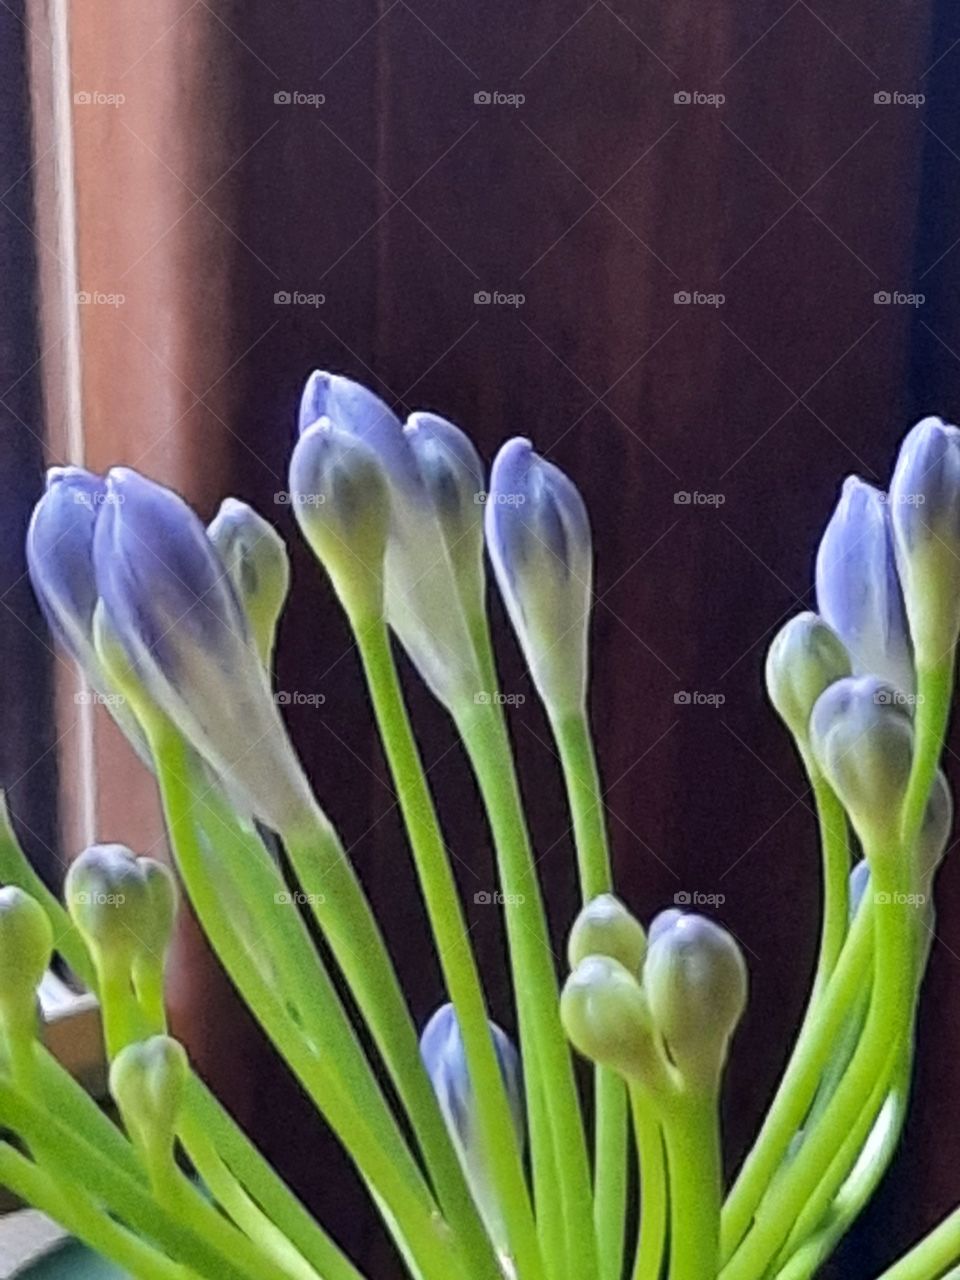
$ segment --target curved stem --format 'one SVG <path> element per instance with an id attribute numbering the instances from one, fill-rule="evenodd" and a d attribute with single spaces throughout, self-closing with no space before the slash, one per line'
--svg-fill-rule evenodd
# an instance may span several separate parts
<path id="1" fill-rule="evenodd" d="M 935 776 L 949 719 L 954 677 L 955 654 L 953 650 L 937 665 L 917 668 L 917 695 L 914 725 L 914 753 L 911 772 L 901 818 L 901 840 L 904 848 L 912 850 L 922 827 L 928 800 Z"/>
<path id="2" fill-rule="evenodd" d="M 960 1207 L 943 1221 L 936 1229 L 891 1267 L 884 1271 L 878 1280 L 934 1280 L 945 1275 L 947 1268 L 960 1263 Z"/>
<path id="3" fill-rule="evenodd" d="M 631 1280 L 660 1280 L 663 1265 L 668 1223 L 668 1204 L 665 1155 L 661 1122 L 651 1102 L 638 1084 L 632 1083 L 629 1089 L 637 1146 L 640 1199 L 638 1242 Z"/>
<path id="4" fill-rule="evenodd" d="M 810 1001 L 812 1006 L 819 1000 L 838 962 L 849 927 L 849 877 L 851 864 L 846 816 L 842 805 L 828 782 L 815 766 L 807 765 L 814 795 L 820 833 L 823 885 L 823 921 L 818 961 Z"/>
<path id="5" fill-rule="evenodd" d="M 665 1102 L 661 1109 L 667 1156 L 670 1203 L 670 1280 L 716 1280 L 719 1254 L 719 1220 L 722 1191 L 722 1175 L 717 1101 L 714 1095 L 682 1094 Z"/>

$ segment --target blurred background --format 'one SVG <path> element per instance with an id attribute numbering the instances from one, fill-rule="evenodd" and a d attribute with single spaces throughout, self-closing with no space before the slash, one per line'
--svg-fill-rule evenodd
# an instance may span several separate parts
<path id="1" fill-rule="evenodd" d="M 162 838 L 150 781 L 50 648 L 23 575 L 22 534 L 47 461 L 126 462 L 183 491 L 207 518 L 227 493 L 252 501 L 290 538 L 296 587 L 282 627 L 278 676 L 293 735 L 378 907 L 419 1021 L 442 999 L 395 807 L 347 630 L 324 578 L 300 544 L 285 497 L 296 402 L 308 371 L 324 367 L 365 381 L 401 413 L 431 408 L 465 427 L 488 461 L 504 438 L 522 432 L 579 482 L 593 517 L 597 560 L 592 699 L 620 891 L 640 917 L 701 894 L 741 941 L 750 962 L 753 995 L 728 1078 L 725 1127 L 731 1168 L 742 1154 L 772 1091 L 801 1011 L 816 947 L 818 860 L 812 805 L 790 745 L 762 695 L 764 648 L 785 616 L 810 604 L 814 546 L 848 472 L 885 484 L 899 437 L 921 415 L 955 416 L 960 405 L 960 16 L 946 0 L 759 0 L 752 4 L 587 0 L 473 5 L 427 0 L 262 3 L 160 0 L 148 7 L 84 4 L 11 0 L 0 7 L 0 604 L 0 667 L 5 715 L 0 767 L 25 842 L 51 882 L 92 835 L 156 851 Z M 192 927 L 183 927 L 170 988 L 178 1025 L 206 1074 L 343 1241 L 379 1277 L 396 1273 L 352 1174 L 231 997 Z M 940 878 L 938 936 L 926 990 L 915 1099 L 902 1156 L 830 1274 L 852 1279 L 873 1274 L 960 1198 L 960 1064 L 960 867 L 949 858 Z M 445 716 L 411 677 L 413 710 L 499 1019 L 512 1025 L 496 908 L 473 900 L 495 887 L 487 835 L 464 761 Z M 500 625 L 504 691 L 527 698 L 511 715 L 552 921 L 562 937 L 576 904 L 570 827 L 549 736 L 511 639 Z"/>

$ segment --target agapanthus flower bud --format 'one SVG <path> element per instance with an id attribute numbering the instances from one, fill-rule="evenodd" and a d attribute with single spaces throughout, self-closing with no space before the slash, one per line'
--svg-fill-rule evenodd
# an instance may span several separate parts
<path id="1" fill-rule="evenodd" d="M 425 411 L 411 414 L 404 426 L 404 435 L 409 445 L 423 486 L 431 500 L 452 568 L 464 611 L 468 620 L 483 613 L 485 606 L 483 511 L 484 467 L 474 445 L 462 430 L 443 418 Z"/>
<path id="2" fill-rule="evenodd" d="M 571 930 L 568 943 L 568 957 L 571 969 L 575 969 L 580 962 L 592 955 L 604 955 L 617 959 L 631 974 L 640 975 L 647 948 L 647 939 L 642 926 L 614 894 L 600 894 L 584 906 L 578 915 Z"/>
<path id="3" fill-rule="evenodd" d="M 727 1047 L 746 1006 L 748 987 L 747 969 L 741 950 L 731 934 L 716 923 L 698 914 L 683 914 L 668 928 L 659 933 L 650 945 L 644 969 L 644 985 L 654 1023 L 664 1038 L 670 1057 L 690 1084 L 707 1090 L 716 1087 L 726 1058 Z"/>
<path id="4" fill-rule="evenodd" d="M 389 530 L 384 567 L 384 599 L 386 619 L 432 692 L 448 707 L 473 700 L 481 685 L 475 643 L 463 604 L 463 592 L 431 484 L 425 483 L 409 436 L 392 410 L 371 391 L 347 379 L 318 371 L 309 378 L 301 407 L 301 430 L 309 434 L 318 420 L 326 420 L 372 450 L 383 471 L 389 495 Z M 364 518 L 372 518 L 365 504 Z"/>
<path id="5" fill-rule="evenodd" d="M 658 1087 L 664 1081 L 666 1065 L 654 1040 L 650 1011 L 646 996 L 637 977 L 614 958 L 606 955 L 593 955 L 582 959 L 567 979 L 561 997 L 561 1017 L 567 1036 L 578 1051 L 598 1064 L 618 1072 L 629 1079 L 641 1080 L 652 1087 Z"/>
<path id="6" fill-rule="evenodd" d="M 126 969 L 134 967 L 138 955 L 143 952 L 161 959 L 167 948 L 172 930 L 176 905 L 176 891 L 172 875 L 166 867 L 150 857 L 137 857 L 128 847 L 118 844 L 101 844 L 88 847 L 71 864 L 64 883 L 65 905 L 98 963 L 104 960 Z"/>
<path id="7" fill-rule="evenodd" d="M 248 620 L 227 573 L 197 516 L 178 495 L 130 470 L 118 467 L 107 475 L 107 500 L 98 520 L 94 543 L 94 562 L 104 621 L 135 675 L 138 687 L 164 713 L 232 792 L 246 796 L 255 815 L 276 829 L 298 820 L 312 803 L 309 789 L 286 734 L 250 633 Z"/>
<path id="8" fill-rule="evenodd" d="M 918 666 L 931 667 L 950 656 L 960 628 L 960 430 L 932 417 L 921 420 L 907 435 L 902 444 L 889 489 L 897 563 Z"/>
<path id="9" fill-rule="evenodd" d="M 290 582 L 290 563 L 285 543 L 275 528 L 249 505 L 234 498 L 227 498 L 208 527 L 207 533 L 230 577 L 239 600 L 246 612 L 262 664 L 270 668 L 278 621 L 288 595 Z"/>
<path id="10" fill-rule="evenodd" d="M 889 498 L 884 493 L 853 475 L 845 480 L 840 498 L 822 537 L 816 558 L 816 594 L 819 613 L 840 637 L 850 655 L 855 675 L 876 675 L 908 694 L 913 692 L 915 681 L 911 644 L 895 560 Z"/>
<path id="11" fill-rule="evenodd" d="M 685 913 L 680 909 L 675 907 L 662 910 L 653 918 L 648 927 L 647 934 L 647 942 L 648 948 L 662 934 L 673 928 L 676 923 Z"/>
<path id="12" fill-rule="evenodd" d="M 811 748 L 819 766 L 848 813 L 868 856 L 889 842 L 890 832 L 896 831 L 911 769 L 914 740 L 911 718 L 898 691 L 874 676 L 846 678 L 831 685 L 819 698 L 811 715 L 810 734 Z"/>
<path id="13" fill-rule="evenodd" d="M 813 707 L 820 695 L 835 681 L 851 674 L 850 658 L 842 642 L 834 631 L 815 613 L 805 612 L 789 620 L 774 638 L 769 650 L 766 665 L 766 685 L 770 701 L 790 731 L 802 752 L 806 754 L 809 744 L 809 722 Z"/>
<path id="14" fill-rule="evenodd" d="M 497 1246 L 505 1249 L 507 1241 L 502 1215 L 495 1196 L 481 1142 L 477 1105 L 470 1078 L 465 1047 L 456 1013 L 451 1004 L 445 1004 L 435 1012 L 425 1027 L 420 1040 L 421 1056 L 472 1193 L 489 1231 Z M 521 1069 L 519 1056 L 511 1040 L 499 1026 L 490 1021 L 490 1033 L 506 1090 L 512 1121 L 521 1148 L 525 1129 Z"/>
<path id="15" fill-rule="evenodd" d="M 559 468 L 534 453 L 529 440 L 515 438 L 502 447 L 493 464 L 485 515 L 486 541 L 503 599 L 538 691 L 550 712 L 581 711 L 587 694 L 587 641 L 592 588 L 592 546 L 589 522 L 584 502 L 575 485 Z"/>
<path id="16" fill-rule="evenodd" d="M 22 1033 L 31 1034 L 36 1022 L 37 988 L 50 963 L 53 949 L 53 933 L 49 918 L 39 902 L 18 887 L 7 886 L 0 889 L 0 1016 L 14 1035 Z"/>
<path id="17" fill-rule="evenodd" d="M 111 1064 L 109 1086 L 129 1135 L 139 1149 L 159 1158 L 168 1156 L 172 1148 L 189 1076 L 189 1064 L 185 1050 L 177 1040 L 165 1035 L 159 1035 L 146 1040 L 132 1043 L 121 1049 Z"/>
<path id="18" fill-rule="evenodd" d="M 379 616 L 383 607 L 384 562 L 390 522 L 391 501 L 386 476 L 374 451 L 360 439 L 343 430 L 325 417 L 306 428 L 294 449 L 290 466 L 290 492 L 296 518 L 306 539 L 328 573 L 347 611 L 360 617 Z"/>

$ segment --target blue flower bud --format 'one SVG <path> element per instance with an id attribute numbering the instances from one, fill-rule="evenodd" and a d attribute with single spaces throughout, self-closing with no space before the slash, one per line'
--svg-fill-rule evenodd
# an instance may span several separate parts
<path id="1" fill-rule="evenodd" d="M 912 653 L 902 594 L 895 561 L 889 501 L 883 493 L 853 475 L 845 481 L 839 501 L 823 535 L 816 559 L 816 590 L 818 611 L 844 643 L 857 675 L 874 675 L 911 695 L 915 682 Z"/>
<path id="2" fill-rule="evenodd" d="M 472 701 L 482 685 L 471 627 L 463 605 L 462 592 L 432 485 L 433 473 L 427 468 L 428 480 L 422 475 L 418 454 L 426 451 L 412 445 L 410 436 L 391 409 L 366 388 L 339 376 L 319 372 L 312 374 L 303 397 L 301 428 L 309 434 L 318 418 L 347 433 L 373 451 L 386 479 L 389 495 L 389 527 L 384 568 L 384 600 L 387 620 L 428 686 L 445 706 Z M 362 509 L 365 522 L 375 517 L 369 506 L 377 501 L 370 492 Z"/>
<path id="3" fill-rule="evenodd" d="M 271 664 L 277 625 L 289 591 L 290 565 L 285 543 L 275 528 L 249 505 L 234 498 L 227 498 L 222 504 L 217 515 L 207 528 L 208 536 L 227 570 L 239 600 L 245 609 L 261 661 L 268 669 Z"/>
<path id="4" fill-rule="evenodd" d="M 336 426 L 329 418 L 321 418 L 306 429 L 295 446 L 290 465 L 290 489 L 295 515 L 306 540 L 323 565 L 348 613 L 357 619 L 380 615 L 383 607 L 384 560 L 390 523 L 391 500 L 386 476 L 375 452 L 359 438 Z"/>
<path id="5" fill-rule="evenodd" d="M 592 543 L 586 508 L 577 488 L 560 469 L 535 454 L 528 440 L 517 438 L 504 445 L 494 461 L 485 513 L 486 541 L 500 589 L 536 687 L 550 713 L 581 710 L 585 701 L 587 680 L 587 638 L 592 587 Z"/>
<path id="6" fill-rule="evenodd" d="M 451 1004 L 444 1004 L 432 1015 L 421 1036 L 420 1052 L 450 1135 L 456 1149 L 475 1200 L 494 1241 L 501 1249 L 506 1247 L 506 1234 L 483 1154 L 478 1125 L 478 1111 L 470 1079 L 465 1048 L 455 1010 Z M 513 1125 L 522 1148 L 525 1131 L 521 1067 L 518 1053 L 506 1033 L 494 1023 L 490 1021 L 490 1033 L 506 1089 Z"/>
<path id="7" fill-rule="evenodd" d="M 904 438 L 889 489 L 898 567 L 918 666 L 930 667 L 949 657 L 960 629 L 960 429 L 929 417 L 918 423 Z"/>
<path id="8" fill-rule="evenodd" d="M 312 803 L 308 787 L 285 732 L 235 590 L 199 519 L 178 495 L 126 468 L 115 468 L 107 476 L 107 497 L 94 534 L 94 565 L 105 627 L 130 664 L 139 689 L 163 712 L 232 791 L 245 795 L 257 816 L 276 829 L 298 820 Z"/>
<path id="9" fill-rule="evenodd" d="M 64 884 L 64 900 L 71 917 L 87 943 L 98 965 L 104 961 L 125 969 L 133 969 L 142 953 L 161 964 L 170 940 L 177 904 L 175 881 L 171 873 L 164 865 L 149 857 L 137 857 L 128 847 L 118 844 L 89 845 L 70 865 Z"/>
<path id="10" fill-rule="evenodd" d="M 880 847 L 889 847 L 890 833 L 898 829 L 900 813 L 911 770 L 914 739 L 911 718 L 898 691 L 872 676 L 846 678 L 831 685 L 818 700 L 811 716 L 810 741 L 817 763 L 846 809 L 869 858 Z"/>
<path id="11" fill-rule="evenodd" d="M 690 1084 L 709 1090 L 716 1087 L 725 1061 L 728 1045 L 747 1004 L 748 971 L 738 944 L 725 929 L 703 916 L 682 913 L 671 926 L 660 931 L 650 945 L 644 969 L 643 982 L 654 1022 L 664 1039 L 670 1057 Z"/>
<path id="12" fill-rule="evenodd" d="M 802 752 L 807 754 L 809 722 L 813 707 L 820 695 L 835 681 L 851 674 L 850 658 L 842 642 L 834 631 L 816 614 L 808 612 L 796 616 L 787 622 L 772 642 L 766 662 L 766 685 L 771 702 L 794 737 Z"/>

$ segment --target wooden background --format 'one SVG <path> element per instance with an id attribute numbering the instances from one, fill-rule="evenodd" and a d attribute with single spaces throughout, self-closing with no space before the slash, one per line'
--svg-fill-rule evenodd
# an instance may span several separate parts
<path id="1" fill-rule="evenodd" d="M 810 803 L 788 742 L 761 693 L 764 647 L 782 618 L 809 603 L 813 550 L 844 475 L 854 470 L 883 484 L 900 434 L 923 413 L 956 414 L 960 400 L 958 21 L 946 2 L 653 4 L 631 0 L 469 4 L 425 0 L 283 5 L 160 0 L 151 7 L 77 5 L 72 17 L 72 87 L 76 144 L 80 290 L 124 298 L 82 307 L 85 433 L 91 466 L 123 460 L 183 489 L 208 516 L 223 495 L 237 492 L 276 520 L 295 550 L 295 596 L 283 624 L 278 683 L 285 691 L 324 695 L 322 707 L 291 705 L 289 724 L 383 918 L 420 1019 L 442 998 L 435 965 L 427 956 L 402 836 L 346 629 L 322 576 L 300 546 L 282 495 L 300 383 L 315 365 L 364 379 L 401 411 L 435 409 L 466 427 L 488 460 L 504 437 L 521 432 L 577 479 L 592 511 L 598 559 L 593 704 L 621 893 L 644 919 L 681 893 L 712 894 L 749 956 L 753 995 L 729 1076 L 727 1127 L 731 1162 L 743 1151 L 771 1090 L 801 1009 L 815 946 L 817 855 Z M 347 1169 L 236 1011 L 193 934 L 185 930 L 172 991 L 180 1027 L 207 1069 L 340 1236 L 380 1277 L 394 1274 Z M 944 870 L 910 1135 L 891 1179 L 832 1274 L 868 1277 L 960 1197 L 956 1134 L 960 1113 L 960 870 Z M 555 762 L 510 637 L 503 634 L 504 688 L 528 697 L 513 721 L 548 899 L 559 932 L 574 907 L 572 852 Z M 411 680 L 415 716 L 466 896 L 494 886 L 485 827 L 446 717 Z M 150 847 L 160 837 L 147 783 L 105 725 L 98 726 L 101 835 Z M 474 932 L 502 1019 L 509 1024 L 500 933 L 491 908 L 476 906 Z M 46 6 L 27 7 L 34 59 L 44 60 Z M 38 747 L 30 729 L 5 768 L 27 768 Z M 522 303 L 477 304 L 479 292 L 522 295 Z M 922 304 L 876 302 L 878 292 L 923 295 Z M 276 300 L 283 294 L 323 295 L 322 305 Z M 709 704 L 678 704 L 682 692 L 716 695 Z M 22 495 L 22 459 L 5 490 Z M 477 100 L 477 95 L 523 95 L 522 103 Z M 65 428 L 55 411 L 47 428 L 55 443 Z M 924 96 L 923 103 L 877 100 L 876 95 Z M 723 302 L 677 302 L 694 291 Z"/>

